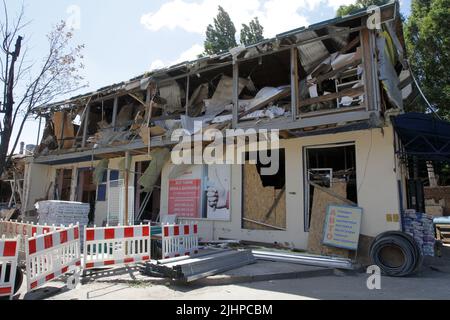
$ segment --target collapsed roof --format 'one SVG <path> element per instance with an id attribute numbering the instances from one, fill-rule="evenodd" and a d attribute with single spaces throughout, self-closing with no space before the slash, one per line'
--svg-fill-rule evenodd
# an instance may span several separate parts
<path id="1" fill-rule="evenodd" d="M 250 46 L 240 46 L 224 53 L 149 72 L 125 82 L 113 85 L 63 101 L 42 106 L 34 110 L 35 114 L 47 120 L 42 141 L 35 154 L 39 163 L 55 164 L 123 156 L 123 152 L 145 154 L 152 148 L 171 146 L 175 144 L 170 138 L 175 129 L 183 129 L 191 135 L 199 131 L 198 122 L 205 128 L 221 130 L 232 128 L 280 129 L 283 138 L 363 129 L 380 126 L 380 117 L 390 110 L 403 112 L 404 103 L 414 92 L 406 61 L 403 34 L 398 2 L 394 2 L 379 8 L 381 28 L 372 28 L 371 22 L 372 12 L 366 11 L 290 31 Z"/>
<path id="2" fill-rule="evenodd" d="M 162 69 L 148 72 L 124 82 L 115 84 L 65 100 L 37 107 L 33 110 L 36 115 L 44 116 L 52 112 L 84 106 L 89 102 L 101 101 L 117 95 L 135 91 L 146 87 L 149 83 L 154 82 L 161 86 L 170 82 L 180 80 L 185 81 L 185 77 L 192 76 L 192 88 L 201 83 L 195 83 L 199 74 L 222 69 L 233 64 L 233 61 L 243 62 L 268 56 L 277 53 L 281 55 L 288 54 L 290 48 L 298 48 L 300 55 L 300 74 L 305 75 L 310 73 L 321 60 L 332 53 L 343 49 L 350 44 L 354 34 L 364 28 L 364 21 L 371 15 L 371 11 L 363 11 L 354 14 L 321 22 L 307 27 L 303 27 L 280 34 L 275 37 L 247 47 L 241 46 L 224 53 L 198 59 L 194 61 L 188 61 Z M 381 23 L 394 22 L 396 37 L 401 42 L 401 47 L 405 48 L 401 26 L 401 22 L 399 18 L 399 2 L 393 2 L 380 7 Z"/>

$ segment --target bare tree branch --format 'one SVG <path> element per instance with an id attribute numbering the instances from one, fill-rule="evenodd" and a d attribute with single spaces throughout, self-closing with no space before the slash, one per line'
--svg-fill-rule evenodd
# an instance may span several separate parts
<path id="1" fill-rule="evenodd" d="M 0 155 L 0 175 L 4 172 L 13 155 L 18 144 L 25 124 L 35 108 L 39 105 L 49 103 L 57 96 L 69 94 L 83 87 L 80 83 L 83 79 L 78 73 L 84 66 L 79 61 L 83 59 L 81 52 L 84 46 L 71 47 L 70 43 L 73 36 L 72 31 L 68 30 L 64 21 L 57 24 L 47 37 L 49 47 L 41 66 L 37 69 L 35 62 L 28 62 L 26 57 L 28 52 L 27 48 L 22 49 L 22 36 L 18 36 L 30 22 L 24 22 L 25 12 L 23 3 L 19 14 L 13 22 L 10 20 L 5 0 L 3 0 L 5 21 L 0 23 L 0 29 L 3 57 L 0 57 L 0 79 L 4 88 L 4 104 L 8 113 L 3 122 L 3 130 L 1 130 Z M 20 125 L 11 150 L 8 154 L 12 132 L 15 125 Z M 13 41 L 17 38 L 15 48 L 13 48 Z M 27 74 L 29 77 L 28 81 L 24 81 Z M 33 75 L 35 68 L 39 71 Z M 18 104 L 13 100 L 18 99 Z"/>

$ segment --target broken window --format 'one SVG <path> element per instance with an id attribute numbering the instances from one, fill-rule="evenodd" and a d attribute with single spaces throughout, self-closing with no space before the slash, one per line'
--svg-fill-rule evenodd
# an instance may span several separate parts
<path id="1" fill-rule="evenodd" d="M 69 201 L 71 200 L 71 196 L 72 174 L 72 169 L 57 169 L 56 172 L 55 190 L 54 199 L 62 201 Z"/>
<path id="2" fill-rule="evenodd" d="M 357 203 L 356 151 L 354 144 L 330 146 L 310 147 L 305 148 L 305 214 L 305 231 L 308 232 L 310 227 L 313 216 L 324 215 L 328 205 L 327 201 L 340 201 L 339 197 L 347 199 L 355 203 Z M 331 197 L 329 191 L 337 195 L 338 198 Z M 325 188 L 329 192 L 324 192 Z"/>
<path id="3" fill-rule="evenodd" d="M 262 175 L 262 168 L 271 166 L 269 165 L 263 165 L 258 153 L 257 164 L 252 164 L 250 157 L 250 153 L 246 153 L 246 163 L 243 167 L 243 212 L 242 225 L 243 229 L 252 230 L 263 230 L 282 231 L 286 229 L 286 181 L 285 150 L 280 148 L 279 167 L 277 174 L 269 176 Z M 268 157 L 271 156 L 269 151 Z"/>

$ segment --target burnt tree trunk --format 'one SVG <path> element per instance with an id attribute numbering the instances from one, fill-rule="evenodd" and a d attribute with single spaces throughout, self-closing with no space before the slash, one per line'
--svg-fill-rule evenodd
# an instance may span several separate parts
<path id="1" fill-rule="evenodd" d="M 20 35 L 17 39 L 14 52 L 6 54 L 11 55 L 11 63 L 5 85 L 6 87 L 6 101 L 4 101 L 4 110 L 3 131 L 1 132 L 0 153 L 0 176 L 3 174 L 8 164 L 7 162 L 9 145 L 13 129 L 12 125 L 13 119 L 14 101 L 14 97 L 13 93 L 14 89 L 15 73 L 15 64 L 20 54 L 21 46 L 23 38 Z"/>

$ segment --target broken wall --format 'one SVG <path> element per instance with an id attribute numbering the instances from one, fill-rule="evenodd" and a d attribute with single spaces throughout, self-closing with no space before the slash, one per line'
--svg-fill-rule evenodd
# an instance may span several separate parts
<path id="1" fill-rule="evenodd" d="M 34 208 L 35 203 L 41 200 L 45 200 L 49 199 L 51 193 L 51 189 L 53 185 L 53 181 L 50 179 L 51 175 L 51 167 L 46 165 L 41 165 L 33 163 L 27 163 L 25 166 L 24 191 L 24 195 L 23 212 L 32 212 L 36 209 Z"/>
<path id="2" fill-rule="evenodd" d="M 54 132 L 56 137 L 58 141 L 58 145 L 62 147 L 62 149 L 68 149 L 72 148 L 74 141 L 75 134 L 74 130 L 74 126 L 72 122 L 71 115 L 66 112 L 56 112 L 53 116 Z"/>

